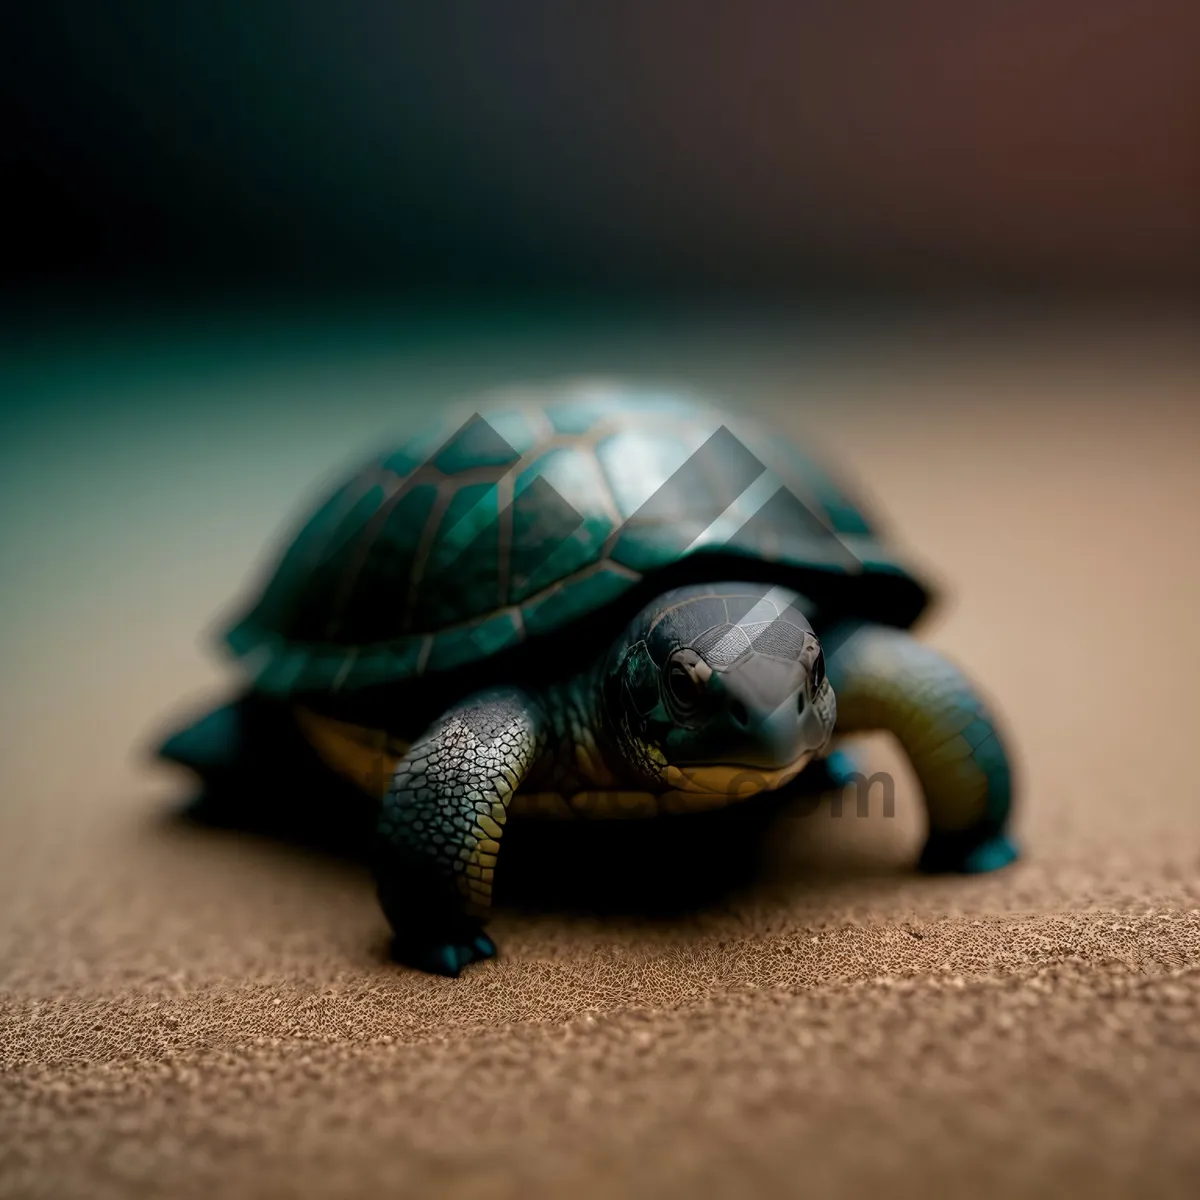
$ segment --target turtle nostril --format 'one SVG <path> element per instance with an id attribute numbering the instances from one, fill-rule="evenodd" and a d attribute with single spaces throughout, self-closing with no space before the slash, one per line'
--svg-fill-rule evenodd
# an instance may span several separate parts
<path id="1" fill-rule="evenodd" d="M 729 712 L 731 717 L 736 724 L 743 727 L 747 726 L 748 720 L 748 713 L 745 705 L 739 700 L 733 699 L 729 705 Z"/>
<path id="2" fill-rule="evenodd" d="M 805 690 L 802 686 L 798 692 L 797 708 L 799 713 L 803 713 L 805 709 L 807 701 Z"/>

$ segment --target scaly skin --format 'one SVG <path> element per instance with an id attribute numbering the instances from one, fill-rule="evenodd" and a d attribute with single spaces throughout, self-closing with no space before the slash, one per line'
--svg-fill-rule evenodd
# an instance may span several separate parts
<path id="1" fill-rule="evenodd" d="M 602 666 L 599 660 L 592 668 L 535 695 L 517 688 L 495 688 L 470 696 L 440 719 L 416 741 L 400 763 L 382 802 L 377 826 L 374 865 L 381 904 L 395 932 L 393 952 L 397 959 L 423 970 L 455 976 L 469 963 L 496 955 L 496 947 L 482 930 L 491 903 L 494 875 L 511 801 L 518 790 L 560 800 L 591 787 L 611 788 L 618 782 L 596 739 L 599 702 L 597 680 Z"/>
<path id="2" fill-rule="evenodd" d="M 604 658 L 598 658 L 588 668 L 562 682 L 546 688 L 538 697 L 552 737 L 552 744 L 532 774 L 527 787 L 561 795 L 569 795 L 590 786 L 616 787 L 620 778 L 599 740 L 601 680 L 604 666 Z"/>
<path id="3" fill-rule="evenodd" d="M 392 949 L 399 960 L 424 970 L 455 976 L 469 962 L 495 955 L 495 945 L 483 932 L 483 919 L 490 905 L 493 875 L 511 797 L 546 750 L 548 727 L 541 707 L 519 688 L 497 688 L 473 695 L 448 712 L 411 746 L 383 800 L 377 828 L 375 870 L 381 904 L 396 934 Z"/>
<path id="4" fill-rule="evenodd" d="M 726 784 L 746 773 L 743 755 L 763 749 L 770 755 L 754 773 L 766 790 L 785 785 L 832 734 L 885 729 L 896 736 L 915 769 L 927 807 L 930 833 L 919 864 L 926 871 L 988 872 L 1015 859 L 1017 851 L 1006 834 L 1012 795 L 1008 761 L 995 724 L 965 675 L 940 655 L 895 628 L 844 621 L 824 633 L 828 681 L 819 670 L 819 647 L 811 631 L 794 624 L 785 644 L 772 621 L 761 626 L 764 645 L 788 645 L 794 657 L 769 660 L 747 645 L 726 676 L 693 664 L 693 696 L 708 696 L 709 707 L 692 707 L 675 725 L 659 667 L 646 671 L 644 639 L 628 638 L 573 678 L 535 691 L 497 686 L 468 697 L 431 726 L 400 761 L 379 809 L 375 868 L 381 902 L 395 933 L 395 957 L 421 969 L 455 976 L 467 964 L 497 952 L 482 928 L 491 904 L 494 874 L 510 810 L 540 797 L 574 815 L 618 816 L 722 806 L 739 798 Z M 660 614 L 711 617 L 712 594 L 703 592 L 657 603 L 635 623 L 635 634 Z M 691 632 L 697 646 L 709 637 L 681 619 L 672 637 Z M 678 731 L 685 740 L 676 764 L 663 753 Z M 666 663 L 693 662 L 676 656 L 695 653 L 685 646 L 664 657 Z M 727 585 L 726 596 L 744 598 L 743 585 Z M 684 757 L 698 749 L 710 758 Z"/>
<path id="5" fill-rule="evenodd" d="M 613 753 L 612 735 L 601 719 L 603 659 L 576 677 L 536 693 L 505 687 L 468 697 L 428 729 L 399 763 L 400 745 L 381 757 L 385 736 L 377 732 L 366 755 L 336 753 L 329 764 L 381 798 L 375 847 L 375 867 L 381 901 L 395 933 L 395 957 L 419 969 L 454 976 L 470 962 L 495 955 L 495 946 L 482 930 L 508 814 L 541 789 L 546 803 L 534 810 L 549 814 L 553 800 L 566 816 L 633 816 L 675 811 L 663 802 L 670 792 L 638 793 L 637 762 L 654 747 L 627 746 L 625 760 Z M 964 675 L 935 651 L 893 628 L 845 622 L 823 632 L 829 678 L 837 692 L 837 733 L 885 729 L 895 735 L 911 761 L 925 796 L 930 834 L 919 864 L 927 871 L 989 872 L 1010 863 L 1018 854 L 1007 833 L 1012 794 L 1008 760 L 992 717 Z M 247 753 L 255 727 L 246 702 L 222 710 L 173 736 L 164 751 L 211 779 L 223 778 L 238 766 L 248 770 L 257 760 Z M 837 751 L 823 762 L 833 782 L 840 785 L 854 764 Z M 379 791 L 369 781 L 388 754 L 392 760 Z"/>
<path id="6" fill-rule="evenodd" d="M 872 624 L 845 623 L 823 633 L 830 679 L 838 699 L 838 734 L 885 729 L 894 735 L 907 755 L 922 789 L 929 822 L 928 837 L 918 866 L 929 872 L 979 873 L 1001 868 L 1019 857 L 1008 830 L 1012 796 L 1011 770 L 1001 735 L 983 700 L 961 670 L 929 646 L 923 645 L 901 630 Z"/>

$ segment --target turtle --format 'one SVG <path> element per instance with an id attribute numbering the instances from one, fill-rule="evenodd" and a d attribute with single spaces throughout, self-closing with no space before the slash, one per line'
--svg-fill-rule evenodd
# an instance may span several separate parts
<path id="1" fill-rule="evenodd" d="M 222 636 L 246 683 L 239 697 L 176 729 L 158 747 L 158 756 L 208 779 L 271 752 L 257 739 L 247 703 L 272 705 L 324 767 L 370 806 L 372 868 L 396 963 L 448 977 L 498 952 L 486 928 L 507 825 L 530 818 L 614 819 L 694 813 L 785 791 L 815 770 L 841 783 L 855 766 L 838 747 L 845 735 L 882 730 L 896 736 L 923 794 L 928 831 L 917 865 L 923 871 L 981 873 L 1004 867 L 1019 856 L 1010 828 L 1014 788 L 1005 737 L 987 702 L 961 668 L 915 636 L 916 626 L 937 602 L 933 585 L 895 552 L 879 524 L 814 452 L 772 426 L 689 389 L 613 381 L 569 380 L 488 392 L 386 445 L 321 497 Z"/>

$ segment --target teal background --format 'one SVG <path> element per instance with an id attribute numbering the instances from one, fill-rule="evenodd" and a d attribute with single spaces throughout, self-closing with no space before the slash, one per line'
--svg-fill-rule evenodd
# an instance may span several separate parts
<path id="1" fill-rule="evenodd" d="M 1006 1196 L 1195 1194 L 1200 830 L 1192 755 L 1200 712 L 1200 322 L 1200 6 L 1193 0 L 860 0 L 655 0 L 386 3 L 381 0 L 16 0 L 0 42 L 0 864 L 0 1193 L 62 1197 L 438 1194 L 536 1197 L 787 1193 Z M 627 884 L 662 885 L 619 835 L 580 862 L 538 855 L 545 883 L 570 875 L 584 912 L 513 909 L 496 915 L 506 958 L 457 986 L 395 970 L 367 873 L 283 846 L 185 829 L 168 818 L 190 785 L 145 755 L 162 731 L 237 686 L 209 634 L 254 583 L 278 538 L 345 464 L 475 388 L 595 372 L 693 384 L 764 413 L 841 465 L 946 600 L 923 636 L 966 668 L 1003 717 L 1017 768 L 1022 863 L 984 879 L 927 880 L 910 870 L 923 836 L 914 780 L 887 738 L 871 739 L 866 762 L 895 778 L 895 819 L 811 809 L 759 844 L 724 838 L 674 865 L 720 892 L 745 868 L 754 885 L 691 917 L 592 916 Z"/>
<path id="2" fill-rule="evenodd" d="M 806 313 L 699 315 L 608 312 L 595 308 L 575 312 L 347 310 L 112 318 L 42 326 L 6 343 L 0 386 L 0 550 L 3 562 L 1 763 L 9 802 L 69 803 L 77 790 L 140 789 L 148 783 L 139 749 L 179 707 L 234 683 L 210 639 L 215 624 L 246 599 L 284 535 L 347 466 L 441 406 L 498 384 L 585 374 L 684 382 L 772 416 L 785 431 L 825 452 L 874 507 L 905 549 L 948 593 L 930 634 L 963 645 L 1020 727 L 1031 680 L 1044 706 L 1057 694 L 1056 721 L 1086 729 L 1075 679 L 1119 632 L 1089 625 L 1098 593 L 1123 586 L 1129 625 L 1165 637 L 1193 583 L 1185 528 L 1195 484 L 1197 364 L 1195 326 L 1188 318 L 1122 321 L 860 315 L 856 320 Z M 1171 727 L 1187 704 L 1182 675 L 1179 683 L 1145 683 L 1138 703 Z M 1145 650 L 1120 668 L 1132 679 L 1153 666 Z M 1085 630 L 1078 661 L 1056 657 Z M 1033 741 L 1054 738 L 1048 728 L 1022 730 Z"/>

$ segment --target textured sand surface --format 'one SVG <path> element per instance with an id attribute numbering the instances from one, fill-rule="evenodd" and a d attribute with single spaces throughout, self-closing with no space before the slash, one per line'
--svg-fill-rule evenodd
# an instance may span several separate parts
<path id="1" fill-rule="evenodd" d="M 467 1197 L 633 1195 L 1195 1196 L 1200 1172 L 1200 806 L 1193 744 L 1200 721 L 1200 355 L 1191 339 L 1066 338 L 987 345 L 844 346 L 814 367 L 784 342 L 695 369 L 818 436 L 866 482 L 896 528 L 953 592 L 927 636 L 968 665 L 1005 712 L 1023 780 L 1022 864 L 989 878 L 923 880 L 908 873 L 922 830 L 909 778 L 886 740 L 868 744 L 873 763 L 898 775 L 897 816 L 745 816 L 668 841 L 558 846 L 570 869 L 537 868 L 546 847 L 511 848 L 509 898 L 494 923 L 504 958 L 452 981 L 407 974 L 385 962 L 385 925 L 359 865 L 264 839 L 188 827 L 162 816 L 185 792 L 181 781 L 127 754 L 186 702 L 219 694 L 228 678 L 195 638 L 317 474 L 386 423 L 368 402 L 336 413 L 334 380 L 378 398 L 393 377 L 433 398 L 516 368 L 498 352 L 456 348 L 374 365 L 363 377 L 306 371 L 303 397 L 274 368 L 158 366 L 166 380 L 134 378 L 109 354 L 107 390 L 84 412 L 84 372 L 40 383 L 40 405 L 9 425 L 3 527 L 14 607 L 6 617 L 0 856 L 0 1196 L 20 1197 L 445 1195 Z M 658 353 L 608 343 L 556 349 L 550 364 L 690 373 L 679 346 Z"/>

